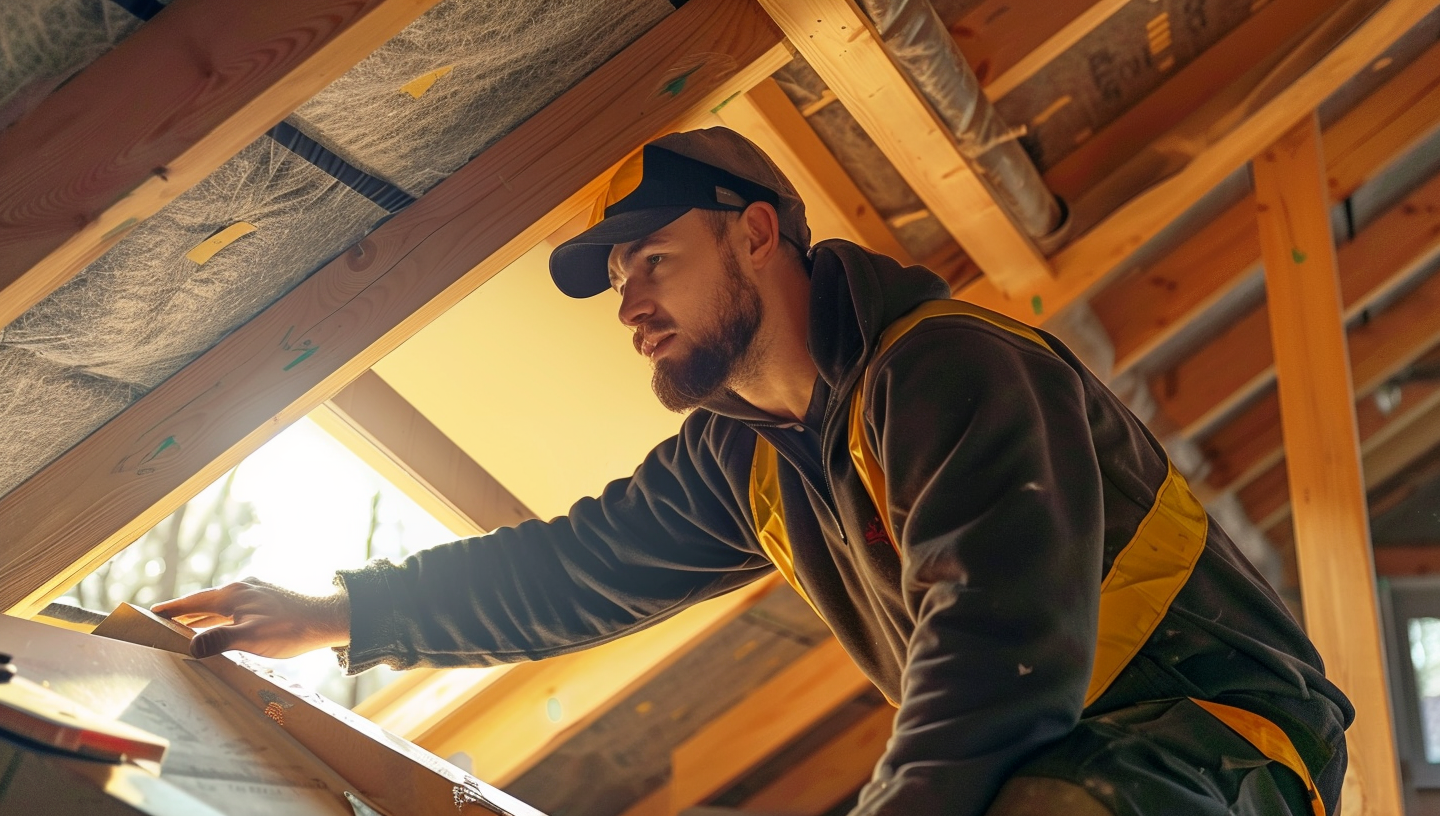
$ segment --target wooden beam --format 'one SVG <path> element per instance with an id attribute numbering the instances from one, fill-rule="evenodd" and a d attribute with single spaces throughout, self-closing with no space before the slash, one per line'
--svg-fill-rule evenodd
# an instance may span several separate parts
<path id="1" fill-rule="evenodd" d="M 906 266 L 915 262 L 840 164 L 773 79 L 767 78 L 747 93 L 730 100 L 717 113 L 725 124 L 753 141 L 777 164 L 800 193 L 814 240 L 844 238 L 896 259 Z"/>
<path id="2" fill-rule="evenodd" d="M 422 14 L 436 0 L 179 0 L 44 100 L 37 108 L 0 133 L 0 326 L 8 324 L 119 241 L 130 229 L 191 187 Z"/>
<path id="3" fill-rule="evenodd" d="M 1401 811 L 1400 784 L 1377 605 L 1373 565 L 1342 311 L 1338 264 L 1329 225 L 1329 201 L 1317 117 L 1312 113 L 1254 159 L 1255 191 L 1290 477 L 1296 545 L 1307 630 L 1326 662 L 1329 676 L 1347 693 L 1358 713 L 1346 736 L 1363 814 L 1393 814 Z"/>
<path id="4" fill-rule="evenodd" d="M 1262 303 L 1252 309 L 1219 335 L 1174 366 L 1152 378 L 1151 389 L 1162 412 L 1188 437 L 1197 437 L 1235 407 L 1250 400 L 1274 381 L 1273 355 L 1268 344 L 1263 342 L 1269 331 L 1267 311 Z M 1352 241 L 1339 248 L 1339 259 L 1344 320 L 1351 321 L 1407 281 L 1420 269 L 1440 255 L 1440 174 L 1373 221 Z M 1377 332 L 1373 324 L 1356 329 L 1357 343 L 1374 343 L 1360 337 L 1383 337 L 1388 343 L 1396 334 Z M 1426 321 L 1417 326 L 1406 326 L 1398 335 L 1428 337 Z M 1368 382 L 1369 378 L 1362 370 L 1366 365 L 1357 359 L 1357 382 Z M 1362 355 L 1361 349 L 1352 348 L 1352 355 Z"/>
<path id="5" fill-rule="evenodd" d="M 1094 295 L 1089 304 L 1107 330 L 1116 349 L 1115 374 L 1123 373 L 1180 331 L 1187 324 L 1227 296 L 1259 268 L 1260 254 L 1254 221 L 1254 200 L 1249 194 L 1159 260 L 1129 274 Z M 1378 175 L 1440 126 L 1440 46 L 1436 44 L 1324 131 L 1329 188 L 1334 202 L 1352 196 L 1361 184 Z"/>
<path id="6" fill-rule="evenodd" d="M 1376 574 L 1385 577 L 1394 577 L 1435 574 L 1440 572 L 1440 542 L 1423 544 L 1409 545 L 1390 545 L 1374 548 Z"/>
<path id="7" fill-rule="evenodd" d="M 594 648 L 541 661 L 514 666 L 498 680 L 465 699 L 452 704 L 449 716 L 431 719 L 426 729 L 413 729 L 413 741 L 441 757 L 463 751 L 470 756 L 475 775 L 501 787 L 511 783 L 570 738 L 727 623 L 747 611 L 781 583 L 774 575 L 746 587 L 692 608 L 660 624 Z"/>
<path id="8" fill-rule="evenodd" d="M 459 535 L 475 535 L 537 517 L 534 513 L 373 371 L 366 372 L 309 415 L 310 417 Z"/>
<path id="9" fill-rule="evenodd" d="M 1020 292 L 1050 277 L 1049 265 L 1034 244 L 1019 228 L 962 156 L 952 136 L 898 67 L 890 59 L 872 25 L 850 0 L 759 0 L 794 45 L 884 153 L 932 213 L 1001 292 Z"/>
<path id="10" fill-rule="evenodd" d="M 986 279 L 972 284 L 959 297 L 1025 321 L 1044 323 L 1066 306 L 1083 298 L 1120 268 L 1124 261 L 1228 176 L 1304 118 L 1353 75 L 1373 62 L 1394 42 L 1440 4 L 1440 0 L 1390 0 L 1336 46 L 1327 50 L 1308 70 L 1232 128 L 1206 144 L 1180 171 L 1140 194 L 1050 259 L 1056 275 L 1051 281 L 1007 294 Z"/>
<path id="11" fill-rule="evenodd" d="M 702 803 L 740 779 L 747 772 L 833 713 L 835 709 L 872 687 L 833 637 L 815 648 L 747 696 L 744 700 L 706 726 L 673 751 L 670 807 L 672 814 Z"/>
<path id="12" fill-rule="evenodd" d="M 895 710 L 887 704 L 876 709 L 745 801 L 742 808 L 748 812 L 789 816 L 821 816 L 837 806 L 868 781 L 885 748 L 893 729 Z"/>
<path id="13" fill-rule="evenodd" d="M 966 34 L 955 32 L 958 45 L 974 67 L 989 100 L 998 100 L 1037 74 L 1054 59 L 1070 49 L 1126 5 L 1130 0 L 1083 0 L 1079 2 L 1050 2 L 1029 6 L 1020 6 L 1005 0 L 988 0 L 960 20 Z M 986 35 L 984 27 L 998 14 L 1002 20 L 1016 24 L 1014 33 Z M 1035 43 L 1034 37 L 1044 31 L 1054 31 L 1041 42 Z M 1066 20 L 1060 27 L 1053 24 L 1055 19 Z M 976 50 L 971 43 L 983 46 Z"/>
<path id="14" fill-rule="evenodd" d="M 1430 353 L 1440 341 L 1440 327 L 1432 317 L 1440 308 L 1440 276 L 1432 275 L 1401 300 L 1349 332 L 1349 352 L 1355 392 L 1360 398 L 1369 395 L 1397 373 Z M 1235 489 L 1243 486 L 1279 461 L 1284 456 L 1277 398 L 1273 392 L 1265 394 L 1199 443 L 1212 468 L 1206 482 L 1217 489 Z M 1363 405 L 1359 416 L 1368 416 Z M 1368 425 L 1361 424 L 1363 435 Z"/>
<path id="15" fill-rule="evenodd" d="M 1166 80 L 1163 84 L 1088 139 L 1045 173 L 1045 180 L 1055 192 L 1071 204 L 1082 224 L 1095 217 L 1082 211 L 1090 206 L 1085 196 L 1168 131 L 1180 125 L 1187 116 L 1209 102 L 1253 70 L 1274 62 L 1294 45 L 1293 40 L 1336 6 L 1340 0 L 1271 0 Z M 1113 200 L 1097 202 L 1102 215 L 1120 203 Z"/>
<path id="16" fill-rule="evenodd" d="M 791 59 L 780 33 L 757 6 L 744 0 L 692 0 L 445 181 L 17 488 L 0 499 L 0 608 L 19 614 L 34 613 L 288 424 L 335 394 L 419 329 L 590 205 L 604 184 L 603 175 L 637 146 L 694 110 L 708 111 L 733 94 L 747 90 Z"/>

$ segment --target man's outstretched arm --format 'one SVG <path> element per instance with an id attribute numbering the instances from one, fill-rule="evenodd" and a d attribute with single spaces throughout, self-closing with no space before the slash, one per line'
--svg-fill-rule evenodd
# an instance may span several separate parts
<path id="1" fill-rule="evenodd" d="M 383 561 L 338 574 L 339 597 L 314 598 L 247 581 L 157 605 L 155 611 L 198 626 L 216 625 L 192 649 L 239 649 L 274 656 L 328 646 L 338 647 L 349 671 L 356 672 L 382 662 L 397 668 L 485 665 L 541 658 L 594 645 L 662 620 L 687 606 L 732 590 L 768 573 L 770 565 L 750 539 L 748 521 L 735 496 L 744 495 L 710 453 L 701 423 L 688 421 L 681 435 L 658 445 L 630 478 L 612 482 L 598 498 L 580 500 L 567 515 L 548 522 L 536 521 L 417 552 L 398 565 Z M 347 629 L 337 638 L 335 608 L 344 608 Z"/>

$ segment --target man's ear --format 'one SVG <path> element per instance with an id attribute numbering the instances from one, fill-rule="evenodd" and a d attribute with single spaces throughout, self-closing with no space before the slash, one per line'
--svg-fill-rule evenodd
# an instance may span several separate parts
<path id="1" fill-rule="evenodd" d="M 761 268 L 770 263 L 776 257 L 782 240 L 778 224 L 778 215 L 773 205 L 766 202 L 753 202 L 741 214 L 740 222 L 746 242 L 746 249 L 755 268 Z"/>

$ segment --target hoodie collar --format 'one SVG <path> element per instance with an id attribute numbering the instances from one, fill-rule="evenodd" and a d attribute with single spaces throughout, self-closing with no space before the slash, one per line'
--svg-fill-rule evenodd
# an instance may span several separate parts
<path id="1" fill-rule="evenodd" d="M 817 382 L 817 389 L 847 393 L 863 370 L 863 364 L 873 353 L 882 332 L 889 324 L 924 301 L 951 298 L 947 282 L 922 266 L 902 266 L 891 258 L 871 252 L 851 242 L 836 239 L 821 242 L 812 249 L 808 345 L 825 387 Z M 753 424 L 775 424 L 778 418 L 758 409 L 729 391 L 704 405 L 706 410 Z"/>

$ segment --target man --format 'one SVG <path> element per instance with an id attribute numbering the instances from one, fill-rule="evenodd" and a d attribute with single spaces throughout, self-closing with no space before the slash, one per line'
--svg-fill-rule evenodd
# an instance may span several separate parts
<path id="1" fill-rule="evenodd" d="M 692 411 L 677 436 L 659 445 L 634 473 L 548 523 L 536 521 L 337 576 L 343 593 L 317 600 L 258 583 L 240 583 L 159 605 L 155 610 L 207 630 L 193 642 L 198 655 L 236 648 L 278 656 L 333 645 L 348 668 L 477 665 L 542 658 L 611 640 L 778 569 L 827 623 L 856 663 L 897 707 L 893 738 L 857 806 L 856 814 L 1118 814 L 1334 814 L 1345 766 L 1343 731 L 1354 712 L 1276 596 L 1207 515 L 1150 434 L 1055 337 L 950 298 L 942 279 L 838 240 L 811 247 L 802 204 L 784 176 L 749 141 L 720 128 L 659 138 L 616 173 L 602 220 L 552 254 L 551 274 L 564 293 L 585 298 L 611 287 L 621 295 L 620 317 L 654 367 L 654 391 L 667 408 Z"/>

